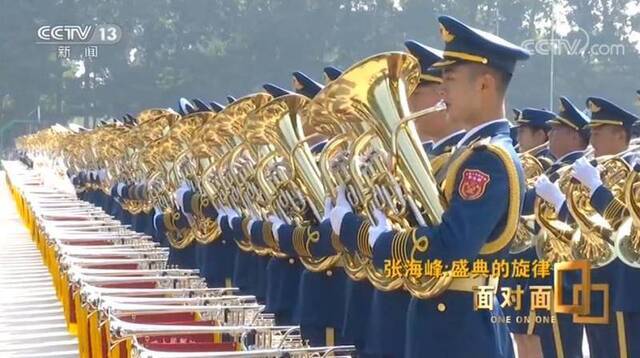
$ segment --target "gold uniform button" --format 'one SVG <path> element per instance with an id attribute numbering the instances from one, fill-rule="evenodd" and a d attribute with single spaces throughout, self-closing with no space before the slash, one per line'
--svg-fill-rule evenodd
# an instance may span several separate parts
<path id="1" fill-rule="evenodd" d="M 327 276 L 331 277 L 333 273 L 331 270 L 327 270 L 326 273 Z"/>
<path id="2" fill-rule="evenodd" d="M 294 264 L 295 263 L 295 259 L 293 258 L 289 258 L 289 261 L 287 261 L 291 264 Z"/>
<path id="3" fill-rule="evenodd" d="M 444 312 L 446 309 L 446 305 L 443 303 L 439 303 L 437 306 L 437 310 L 440 312 Z"/>

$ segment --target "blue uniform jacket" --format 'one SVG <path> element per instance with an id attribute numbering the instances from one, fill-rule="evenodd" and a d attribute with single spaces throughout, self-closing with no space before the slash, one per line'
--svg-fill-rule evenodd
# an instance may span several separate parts
<path id="1" fill-rule="evenodd" d="M 515 233 L 521 212 L 524 195 L 524 173 L 512 145 L 507 121 L 497 121 L 485 125 L 468 137 L 462 145 L 469 147 L 453 154 L 444 184 L 444 196 L 448 204 L 440 224 L 428 227 L 417 227 L 408 235 L 396 235 L 393 231 L 381 235 L 373 248 L 374 263 L 382 267 L 385 260 L 407 258 L 422 261 L 438 259 L 446 264 L 457 259 L 466 259 L 471 262 L 479 256 L 488 261 L 498 258 L 505 258 L 508 245 Z M 437 352 L 443 356 L 468 356 L 468 347 L 474 347 L 474 352 L 484 357 L 512 357 L 513 351 L 507 325 L 491 323 L 491 315 L 503 315 L 497 303 L 492 311 L 473 311 L 472 296 L 469 292 L 445 291 L 441 296 L 428 300 L 411 299 L 407 315 L 407 333 L 405 357 L 423 356 L 428 352 Z M 451 336 L 465 337 L 468 342 L 464 345 L 452 344 Z"/>

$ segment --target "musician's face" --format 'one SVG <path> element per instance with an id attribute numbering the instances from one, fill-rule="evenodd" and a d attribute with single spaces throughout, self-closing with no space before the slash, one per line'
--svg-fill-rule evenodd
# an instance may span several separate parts
<path id="1" fill-rule="evenodd" d="M 520 151 L 526 151 L 542 144 L 547 140 L 544 130 L 539 129 L 535 129 L 526 125 L 522 125 L 518 127 L 517 137 L 518 135 L 518 142 L 520 145 Z"/>
<path id="2" fill-rule="evenodd" d="M 572 151 L 584 149 L 579 147 L 580 140 L 578 132 L 568 126 L 560 124 L 553 124 L 549 133 L 549 150 L 557 159 Z"/>
<path id="3" fill-rule="evenodd" d="M 462 63 L 445 67 L 443 71 L 443 98 L 447 106 L 447 115 L 449 119 L 454 120 L 459 123 L 469 123 L 474 114 L 481 105 L 482 101 L 479 95 L 480 90 L 477 76 L 472 64 Z"/>
<path id="4" fill-rule="evenodd" d="M 611 155 L 616 154 L 623 150 L 627 147 L 626 136 L 624 129 L 621 126 L 605 124 L 606 125 L 600 125 L 592 128 L 590 142 L 594 149 L 594 153 L 596 157 L 604 155 Z"/>
<path id="5" fill-rule="evenodd" d="M 409 107 L 412 112 L 416 112 L 433 106 L 442 99 L 442 94 L 441 85 L 437 83 L 421 83 L 414 91 L 409 98 Z M 439 137 L 441 132 L 445 126 L 445 113 L 441 111 L 424 115 L 415 120 L 416 129 L 422 141 Z"/>

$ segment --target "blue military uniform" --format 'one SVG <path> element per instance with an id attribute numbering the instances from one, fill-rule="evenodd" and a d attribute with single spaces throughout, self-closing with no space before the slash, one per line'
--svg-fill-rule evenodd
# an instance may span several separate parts
<path id="1" fill-rule="evenodd" d="M 446 180 L 455 185 L 445 184 L 445 195 L 450 197 L 450 205 L 444 215 L 442 225 L 431 227 L 419 227 L 414 232 L 417 240 L 426 240 L 427 251 L 411 256 L 414 246 L 413 241 L 393 242 L 403 238 L 392 233 L 383 234 L 373 248 L 374 260 L 381 267 L 386 259 L 397 259 L 391 255 L 393 245 L 401 244 L 406 256 L 421 261 L 440 259 L 446 262 L 465 257 L 470 261 L 474 260 L 483 247 L 485 260 L 501 256 L 515 230 L 522 200 L 523 174 L 511 145 L 507 120 L 494 122 L 467 138 L 463 144 L 477 143 L 465 151 L 470 152 L 468 158 L 454 171 L 450 169 Z M 423 352 L 437 352 L 447 356 L 465 356 L 466 348 L 453 346 L 446 337 L 454 332 L 470 340 L 469 347 L 474 346 L 488 357 L 512 355 L 510 338 L 505 328 L 490 322 L 490 315 L 502 316 L 499 308 L 495 308 L 494 312 L 473 311 L 471 293 L 449 290 L 435 299 L 427 300 L 412 299 L 407 314 L 407 342 L 405 356 L 417 356 Z M 468 173 L 490 176 L 482 189 L 482 197 L 464 192 L 470 177 Z M 488 144 L 479 144 L 484 137 L 492 138 Z M 494 150 L 500 150 L 499 155 L 485 149 L 485 145 Z M 476 210 L 483 212 L 482 220 L 475 214 Z M 434 315 L 441 315 L 442 319 L 434 319 Z"/>
<path id="2" fill-rule="evenodd" d="M 196 264 L 201 276 L 205 279 L 209 287 L 220 287 L 231 286 L 233 273 L 233 261 L 237 247 L 234 241 L 223 238 L 220 235 L 207 244 L 195 242 Z M 182 208 L 185 215 L 192 215 L 197 212 L 200 218 L 209 218 L 216 221 L 218 213 L 209 201 L 202 197 L 203 194 L 189 189 L 183 196 L 183 204 Z"/>
<path id="3" fill-rule="evenodd" d="M 549 121 L 556 117 L 555 113 L 549 111 L 530 108 L 526 108 L 516 112 L 516 127 L 518 130 L 523 127 L 527 127 L 535 129 L 540 129 L 546 132 L 550 129 Z M 549 151 L 548 146 L 530 150 L 528 153 L 536 158 L 545 170 L 551 166 L 554 160 L 553 156 Z M 533 215 L 534 200 L 536 199 L 535 188 L 529 188 L 525 193 L 522 215 Z M 511 260 L 526 260 L 530 262 L 538 258 L 533 247 L 519 253 L 515 253 L 511 255 Z M 520 324 L 513 322 L 512 332 L 516 333 L 523 334 L 527 332 L 527 323 Z M 527 279 L 511 279 L 506 286 L 510 287 L 515 287 L 519 284 L 525 288 Z M 536 222 L 533 229 L 536 234 L 540 229 Z"/>
<path id="4" fill-rule="evenodd" d="M 364 353 L 374 356 L 403 356 L 404 352 L 406 336 L 406 314 L 411 298 L 410 294 L 403 290 L 386 291 L 374 290 L 371 301 L 371 311 L 367 327 Z M 423 143 L 423 147 L 430 159 L 435 159 L 440 156 L 450 154 L 458 143 L 465 133 L 461 130 L 435 143 Z M 367 224 L 355 214 L 349 213 L 342 224 L 340 238 L 357 237 L 358 230 Z M 439 168 L 433 167 L 436 178 L 445 176 Z M 351 244 L 344 244 L 352 250 L 357 250 L 355 239 Z"/>
<path id="5" fill-rule="evenodd" d="M 453 151 L 459 142 L 464 136 L 465 132 L 461 130 L 450 135 L 446 137 L 435 143 L 429 148 L 423 145 L 423 147 L 430 158 L 435 158 L 441 155 L 449 153 Z"/>
<path id="6" fill-rule="evenodd" d="M 614 261 L 603 267 L 592 269 L 592 282 L 600 282 L 609 283 L 610 291 L 609 323 L 603 325 L 591 324 L 585 325 L 590 348 L 590 356 L 595 358 L 615 356 L 624 357 L 640 357 L 640 294 L 640 288 L 637 284 L 640 280 L 640 270 L 625 264 L 617 257 Z M 634 124 L 638 121 L 638 117 L 621 108 L 607 100 L 597 97 L 590 97 L 587 101 L 591 114 L 591 127 L 603 125 L 615 125 L 624 127 L 630 133 Z M 604 217 L 615 230 L 619 227 L 621 215 L 626 209 L 624 203 L 614 197 L 609 189 L 602 184 L 592 194 L 590 202 L 594 209 Z M 602 295 L 597 294 L 592 299 L 591 315 L 598 315 L 602 313 Z M 634 152 L 622 157 L 628 162 L 635 160 Z"/>
<path id="7" fill-rule="evenodd" d="M 544 357 L 558 357 L 557 346 L 563 347 L 562 356 L 575 358 L 582 357 L 582 348 L 583 326 L 573 322 L 572 316 L 568 314 L 556 314 L 556 323 L 544 324 L 535 324 L 535 320 L 525 323 L 518 324 L 513 321 L 511 328 L 514 333 L 525 334 L 534 334 L 540 337 Z M 547 125 L 562 125 L 577 131 L 588 131 L 589 118 L 577 108 L 565 97 L 560 97 L 561 105 L 559 114 L 544 115 Z M 566 154 L 551 164 L 544 173 L 553 181 L 557 180 L 557 173 L 559 169 L 572 164 L 584 155 L 584 151 L 574 151 Z M 519 283 L 527 293 L 528 287 L 534 285 L 553 286 L 553 275 L 545 278 L 532 278 L 524 280 L 512 279 L 508 286 L 514 287 Z M 526 191 L 522 215 L 533 215 L 536 196 L 535 188 L 530 188 Z M 521 253 L 512 255 L 512 260 L 522 259 L 531 262 L 538 259 L 535 249 L 532 247 Z M 564 291 L 568 293 L 564 299 L 567 303 L 572 289 L 571 284 L 575 278 L 572 272 L 564 274 L 570 276 L 565 281 Z M 521 312 L 530 312 L 530 295 L 524 294 Z M 558 332 L 555 336 L 554 329 Z"/>
<path id="8" fill-rule="evenodd" d="M 447 167 L 447 175 L 444 182 L 444 197 L 448 206 L 442 216 L 440 224 L 427 227 L 420 226 L 405 233 L 386 232 L 379 237 L 373 246 L 373 261 L 381 268 L 386 260 L 416 260 L 420 262 L 438 259 L 446 265 L 457 259 L 473 260 L 479 257 L 489 261 L 505 257 L 508 246 L 516 231 L 524 195 L 524 174 L 511 140 L 509 122 L 504 118 L 477 126 L 465 134 Z M 491 321 L 492 316 L 503 316 L 496 300 L 492 310 L 473 310 L 472 285 L 478 284 L 454 278 L 452 285 L 439 296 L 426 300 L 412 298 L 407 313 L 407 336 L 405 350 L 405 357 L 429 356 L 454 357 L 468 356 L 471 348 L 474 356 L 489 357 L 512 357 L 514 353 L 508 329 L 504 324 L 496 324 Z M 451 17 L 443 16 L 439 18 L 441 25 L 441 34 L 445 42 L 444 59 L 436 66 L 448 66 L 462 61 L 484 64 L 508 74 L 513 73 L 516 61 L 528 58 L 529 54 L 522 49 L 492 35 L 469 27 Z M 458 344 L 460 337 L 468 344 Z"/>
<path id="9" fill-rule="evenodd" d="M 165 239 L 169 235 L 174 235 L 178 238 L 183 239 L 183 237 L 190 229 L 190 225 L 186 215 L 176 208 L 173 208 L 173 212 L 170 214 L 163 214 L 164 232 Z M 197 268 L 196 258 L 195 245 L 192 243 L 185 247 L 186 248 L 178 249 L 170 246 L 169 257 L 167 263 L 170 265 L 176 265 L 179 267 L 193 269 Z"/>

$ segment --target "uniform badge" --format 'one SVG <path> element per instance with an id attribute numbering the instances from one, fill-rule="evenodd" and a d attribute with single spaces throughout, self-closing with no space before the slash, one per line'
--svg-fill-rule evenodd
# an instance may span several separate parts
<path id="1" fill-rule="evenodd" d="M 461 181 L 459 185 L 458 192 L 462 199 L 467 200 L 475 200 L 482 197 L 485 191 L 487 185 L 490 181 L 490 176 L 482 171 L 475 169 L 465 169 L 463 172 Z"/>

